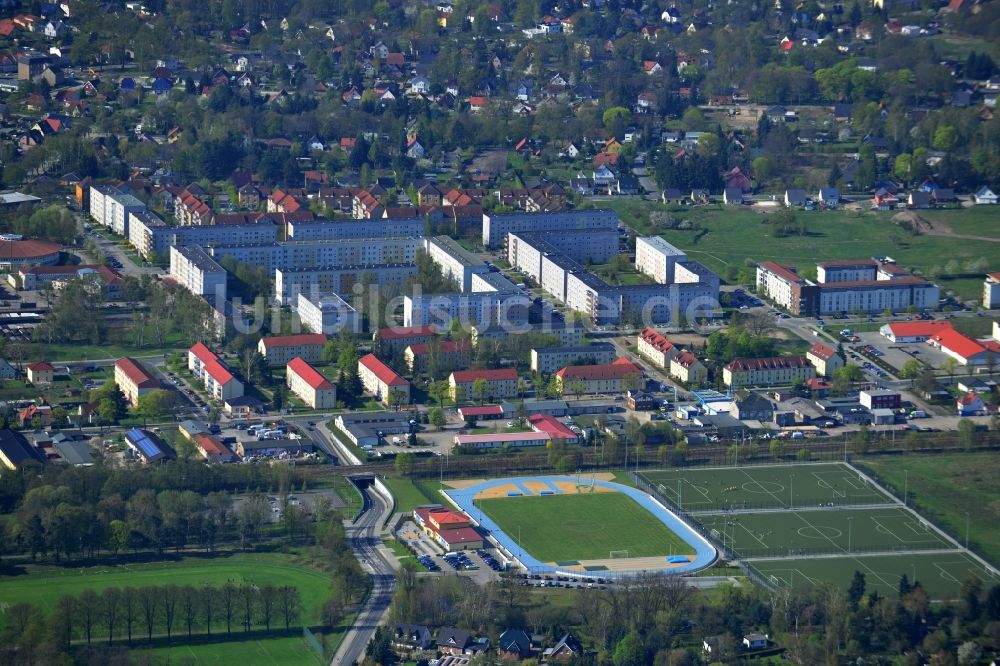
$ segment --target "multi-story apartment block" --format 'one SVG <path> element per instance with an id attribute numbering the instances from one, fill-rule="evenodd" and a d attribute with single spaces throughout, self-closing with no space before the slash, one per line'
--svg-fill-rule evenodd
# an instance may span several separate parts
<path id="1" fill-rule="evenodd" d="M 313 294 L 299 293 L 297 298 L 296 307 L 302 325 L 310 331 L 330 336 L 334 336 L 344 329 L 356 333 L 360 332 L 360 322 L 357 311 L 341 297 L 331 291 Z"/>
<path id="2" fill-rule="evenodd" d="M 679 351 L 669 340 L 653 328 L 647 327 L 640 332 L 637 339 L 637 349 L 638 353 L 658 367 L 665 369 L 669 369 L 670 361 Z"/>
<path id="3" fill-rule="evenodd" d="M 887 309 L 895 311 L 912 307 L 919 309 L 929 309 L 938 307 L 940 292 L 938 286 L 903 271 L 891 260 L 823 262 L 817 268 L 818 282 L 813 282 L 798 275 L 792 267 L 766 262 L 757 267 L 757 287 L 761 294 L 795 314 L 820 316 L 838 313 L 862 312 L 867 313 L 880 312 Z"/>
<path id="4" fill-rule="evenodd" d="M 483 215 L 483 244 L 487 247 L 501 247 L 506 241 L 506 234 L 533 231 L 552 231 L 567 232 L 586 229 L 604 229 L 617 230 L 619 222 L 618 214 L 612 210 L 589 210 L 583 211 L 576 210 L 548 213 L 500 213 Z"/>
<path id="5" fill-rule="evenodd" d="M 314 267 L 335 268 L 348 266 L 413 263 L 422 242 L 420 238 L 375 238 L 363 239 L 305 241 L 294 241 L 256 244 L 248 243 L 231 245 L 215 244 L 210 251 L 216 257 L 229 256 L 239 261 L 271 269 L 287 269 L 301 267 Z"/>
<path id="6" fill-rule="evenodd" d="M 449 383 L 452 399 L 458 402 L 466 402 L 480 398 L 491 401 L 514 397 L 517 393 L 517 371 L 511 367 L 506 369 L 470 370 L 455 371 L 449 377 Z M 474 384 L 481 379 L 485 384 L 485 395 L 477 396 L 474 390 Z"/>
<path id="7" fill-rule="evenodd" d="M 423 235 L 426 223 L 419 217 L 401 218 L 366 220 L 326 220 L 290 221 L 287 226 L 289 240 L 310 241 L 385 238 L 415 238 Z"/>
<path id="8" fill-rule="evenodd" d="M 115 382 L 133 408 L 138 406 L 140 397 L 150 392 L 160 388 L 160 382 L 135 359 L 124 357 L 117 360 L 114 367 L 114 376 Z"/>
<path id="9" fill-rule="evenodd" d="M 734 360 L 723 367 L 723 380 L 726 386 L 733 387 L 777 385 L 790 385 L 800 380 L 805 381 L 814 377 L 816 372 L 814 367 L 805 356 L 786 356 L 784 357 L 741 359 Z"/>
<path id="10" fill-rule="evenodd" d="M 155 255 L 162 258 L 168 256 L 173 238 L 173 227 L 168 225 L 151 211 L 130 212 L 128 226 L 130 243 L 142 257 L 148 259 Z"/>
<path id="11" fill-rule="evenodd" d="M 373 342 L 377 347 L 378 353 L 387 357 L 402 352 L 407 347 L 414 344 L 428 344 L 439 329 L 434 325 L 421 325 L 408 327 L 391 327 L 381 328 L 373 334 Z"/>
<path id="12" fill-rule="evenodd" d="M 361 382 L 365 389 L 383 404 L 405 404 L 410 402 L 410 383 L 401 377 L 389 367 L 371 353 L 358 360 L 358 374 Z"/>
<path id="13" fill-rule="evenodd" d="M 666 284 L 674 281 L 675 269 L 679 263 L 687 262 L 687 256 L 685 252 L 675 247 L 660 237 L 636 237 L 636 268 L 643 273 L 648 275 L 661 284 Z"/>
<path id="14" fill-rule="evenodd" d="M 613 345 L 609 343 L 594 343 L 589 345 L 568 347 L 564 346 L 537 348 L 533 348 L 530 353 L 530 366 L 533 371 L 545 374 L 550 374 L 563 367 L 570 365 L 602 365 L 612 363 L 616 357 L 616 351 Z"/>
<path id="15" fill-rule="evenodd" d="M 708 378 L 708 372 L 706 366 L 698 359 L 696 355 L 686 350 L 681 350 L 670 359 L 669 370 L 670 376 L 690 386 L 698 386 L 704 384 Z"/>
<path id="16" fill-rule="evenodd" d="M 244 386 L 232 373 L 221 359 L 203 344 L 199 342 L 188 350 L 188 369 L 202 382 L 205 389 L 213 399 L 223 401 L 241 397 L 244 393 Z"/>
<path id="17" fill-rule="evenodd" d="M 346 296 L 355 293 L 364 298 L 362 286 L 366 284 L 382 287 L 391 286 L 401 288 L 409 278 L 417 273 L 416 265 L 412 263 L 403 264 L 359 265 L 331 268 L 292 268 L 275 270 L 275 299 L 282 304 L 288 304 L 296 302 L 299 293 L 334 292 Z"/>
<path id="18" fill-rule="evenodd" d="M 433 340 L 428 343 L 419 343 L 408 345 L 404 351 L 404 359 L 411 373 L 423 372 L 433 367 L 436 371 L 453 370 L 468 365 L 470 359 L 471 345 L 467 339 L 448 341 Z"/>
<path id="19" fill-rule="evenodd" d="M 211 296 L 222 300 L 226 300 L 227 271 L 198 246 L 188 245 L 178 247 L 173 245 L 170 249 L 170 276 L 179 284 L 194 294 L 204 296 Z"/>
<path id="20" fill-rule="evenodd" d="M 453 280 L 461 292 L 467 292 L 472 291 L 472 278 L 475 273 L 487 273 L 490 269 L 485 262 L 463 248 L 454 240 L 446 235 L 424 239 L 424 250 L 433 261 L 441 267 L 443 274 Z"/>
<path id="21" fill-rule="evenodd" d="M 987 309 L 992 309 L 1000 307 L 1000 273 L 991 273 L 986 276 L 984 283 L 983 298 L 983 307 Z"/>
<path id="22" fill-rule="evenodd" d="M 643 374 L 642 370 L 635 364 L 625 358 L 621 358 L 611 363 L 591 365 L 567 366 L 556 372 L 555 376 L 559 390 L 564 395 L 587 394 L 602 393 L 609 394 L 622 393 L 631 388 L 638 388 Z"/>
<path id="23" fill-rule="evenodd" d="M 114 186 L 91 186 L 89 202 L 90 207 L 89 211 L 92 218 L 99 224 L 111 229 L 115 233 L 127 237 L 129 236 L 129 217 L 132 213 L 145 211 L 147 206 L 133 195 L 124 193 Z"/>
<path id="24" fill-rule="evenodd" d="M 522 292 L 516 291 L 435 294 L 416 296 L 404 295 L 403 310 L 403 326 L 435 325 L 447 328 L 453 321 L 458 320 L 466 330 L 473 324 L 493 322 L 522 325 L 527 323 L 530 298 Z"/>
<path id="25" fill-rule="evenodd" d="M 296 335 L 263 337 L 258 344 L 258 351 L 267 361 L 270 366 L 281 366 L 298 357 L 310 363 L 315 363 L 320 361 L 323 348 L 328 340 L 324 334 L 300 334 Z"/>
<path id="26" fill-rule="evenodd" d="M 336 406 L 336 386 L 317 371 L 307 362 L 303 358 L 296 357 L 287 363 L 286 370 L 286 381 L 288 388 L 306 404 L 313 409 L 330 409 Z"/>

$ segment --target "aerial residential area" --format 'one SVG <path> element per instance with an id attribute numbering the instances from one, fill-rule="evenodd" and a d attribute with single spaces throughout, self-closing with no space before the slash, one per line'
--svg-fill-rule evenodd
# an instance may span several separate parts
<path id="1" fill-rule="evenodd" d="M 303 0 L 5 2 L 0 11 L 0 664 L 431 665 L 566 664 L 613 666 L 884 664 L 988 665 L 1000 656 L 1000 122 L 1000 5 L 989 0 L 865 0 L 756 3 L 658 0 L 310 2 Z"/>

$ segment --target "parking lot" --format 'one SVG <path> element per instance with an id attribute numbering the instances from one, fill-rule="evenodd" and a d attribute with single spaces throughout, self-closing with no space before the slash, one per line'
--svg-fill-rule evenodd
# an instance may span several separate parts
<path id="1" fill-rule="evenodd" d="M 940 368 L 948 356 L 942 352 L 924 343 L 893 343 L 877 332 L 857 333 L 860 342 L 852 346 L 870 346 L 881 361 L 898 370 L 902 368 L 909 360 L 914 359 L 930 365 L 935 368 Z"/>

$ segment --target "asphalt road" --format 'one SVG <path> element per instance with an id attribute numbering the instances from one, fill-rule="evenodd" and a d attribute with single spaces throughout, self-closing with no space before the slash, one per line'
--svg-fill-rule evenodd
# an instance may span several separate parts
<path id="1" fill-rule="evenodd" d="M 358 614 L 353 626 L 347 632 L 338 650 L 331 659 L 331 666 L 354 664 L 363 657 L 365 650 L 377 627 L 384 622 L 395 588 L 395 572 L 390 562 L 382 553 L 379 547 L 382 522 L 389 507 L 385 500 L 377 493 L 367 488 L 363 495 L 365 501 L 363 512 L 356 523 L 347 528 L 348 541 L 356 557 L 372 578 L 371 592 Z"/>

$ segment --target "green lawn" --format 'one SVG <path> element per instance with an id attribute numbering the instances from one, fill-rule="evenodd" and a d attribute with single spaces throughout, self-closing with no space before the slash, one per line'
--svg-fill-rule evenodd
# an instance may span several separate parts
<path id="1" fill-rule="evenodd" d="M 1000 530 L 996 529 L 1000 521 L 1000 490 L 996 478 L 1000 463 L 1000 453 L 988 452 L 947 455 L 908 455 L 904 457 L 863 459 L 858 466 L 872 471 L 902 494 L 905 482 L 908 488 L 909 501 L 923 514 L 950 530 L 960 541 L 964 541 L 966 522 L 968 516 L 970 535 L 970 547 L 995 564 L 1000 563 Z"/>
<path id="2" fill-rule="evenodd" d="M 395 511 L 405 513 L 412 512 L 415 507 L 419 505 L 443 502 L 441 498 L 436 493 L 437 482 L 433 482 L 433 489 L 425 482 L 416 482 L 406 479 L 388 477 L 383 480 L 394 496 L 396 505 Z"/>
<path id="3" fill-rule="evenodd" d="M 714 206 L 670 209 L 675 218 L 695 222 L 699 228 L 685 231 L 651 229 L 649 222 L 649 212 L 668 210 L 661 204 L 652 201 L 616 200 L 596 203 L 592 206 L 616 209 L 624 222 L 643 234 L 660 233 L 667 241 L 688 252 L 689 256 L 725 276 L 728 269 L 743 269 L 748 260 L 753 264 L 766 260 L 795 264 L 801 269 L 813 267 L 821 260 L 865 258 L 875 255 L 890 255 L 904 267 L 925 273 L 933 267 L 942 267 L 953 259 L 962 263 L 982 257 L 988 260 L 991 271 L 1000 267 L 1000 243 L 978 242 L 938 235 L 913 235 L 891 222 L 892 212 L 799 211 L 795 214 L 807 223 L 807 236 L 774 237 L 772 227 L 764 223 L 766 215 L 748 210 L 735 210 Z M 946 222 L 956 234 L 969 234 L 1000 239 L 1000 218 L 973 208 L 953 211 L 918 211 L 925 218 Z M 962 298 L 975 298 L 981 295 L 981 279 L 937 280 L 944 291 L 953 290 Z"/>
<path id="4" fill-rule="evenodd" d="M 694 549 L 659 520 L 627 495 L 620 493 L 594 493 L 588 494 L 485 499 L 477 502 L 477 506 L 494 520 L 509 537 L 518 539 L 525 550 L 542 562 L 605 559 L 615 550 L 627 550 L 630 557 L 662 556 L 693 553 Z"/>
<path id="5" fill-rule="evenodd" d="M 28 566 L 23 573 L 0 576 L 0 606 L 25 601 L 50 609 L 62 595 L 78 595 L 87 587 L 99 592 L 108 587 L 176 585 L 221 585 L 230 580 L 237 584 L 247 582 L 259 584 L 270 583 L 275 586 L 294 585 L 300 590 L 303 609 L 302 620 L 313 624 L 319 621 L 319 612 L 329 593 L 329 576 L 311 567 L 296 556 L 277 553 L 236 553 L 202 557 L 184 556 L 169 561 L 88 567 Z"/>
<path id="6" fill-rule="evenodd" d="M 273 666 L 299 666 L 325 663 L 307 646 L 302 636 L 235 642 L 225 642 L 190 645 L 183 645 L 149 650 L 148 653 L 166 663 L 189 663 L 216 666 L 246 666 L 250 664 Z M 328 640 L 339 640 L 340 633 L 328 636 Z M 333 650 L 327 649 L 328 654 Z"/>

